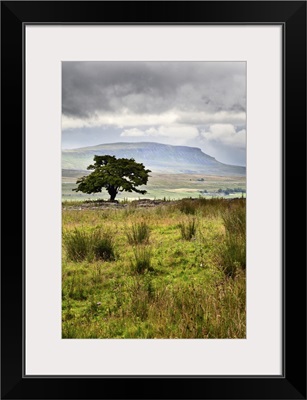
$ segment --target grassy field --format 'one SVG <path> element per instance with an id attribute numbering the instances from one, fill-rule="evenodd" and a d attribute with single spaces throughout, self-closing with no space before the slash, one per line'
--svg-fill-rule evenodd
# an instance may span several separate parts
<path id="1" fill-rule="evenodd" d="M 62 312 L 62 338 L 246 338 L 245 227 L 245 198 L 231 200 L 221 199 L 190 199 L 166 202 L 157 206 L 140 208 L 136 201 L 123 207 L 105 209 L 63 209 Z"/>
<path id="2" fill-rule="evenodd" d="M 246 178 L 241 176 L 217 176 L 198 174 L 166 174 L 152 173 L 146 186 L 139 188 L 147 190 L 146 198 L 155 199 L 180 199 L 188 197 L 198 197 L 201 195 L 210 198 L 216 196 L 219 189 L 236 188 L 241 188 L 244 192 L 246 188 Z M 73 176 L 62 176 L 62 200 L 69 200 L 102 199 L 108 199 L 108 193 L 104 190 L 100 194 L 90 195 L 79 192 L 73 192 L 72 189 L 76 187 L 77 175 Z M 126 193 L 118 193 L 117 199 L 122 200 L 126 198 L 131 200 L 140 198 L 137 193 Z M 234 197 L 233 194 L 227 195 L 223 194 L 223 197 Z M 209 194 L 204 193 L 205 189 Z"/>

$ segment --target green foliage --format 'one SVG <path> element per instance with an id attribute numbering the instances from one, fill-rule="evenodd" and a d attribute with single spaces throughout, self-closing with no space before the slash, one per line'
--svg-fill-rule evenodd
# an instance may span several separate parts
<path id="1" fill-rule="evenodd" d="M 194 238 L 195 238 L 197 227 L 196 220 L 197 219 L 193 218 L 185 222 L 181 222 L 179 225 L 180 230 L 182 239 L 186 240 L 190 240 Z"/>
<path id="2" fill-rule="evenodd" d="M 126 233 L 129 244 L 133 245 L 135 244 L 139 244 L 146 243 L 149 241 L 150 231 L 148 224 L 144 221 L 139 222 L 141 223 L 133 223 L 131 227 L 131 232 L 127 231 Z"/>
<path id="3" fill-rule="evenodd" d="M 94 155 L 95 164 L 89 165 L 87 169 L 94 171 L 89 175 L 81 178 L 77 180 L 78 187 L 72 191 L 87 193 L 88 194 L 101 192 L 102 188 L 106 189 L 110 196 L 110 201 L 114 201 L 117 194 L 124 191 L 129 192 L 136 192 L 144 195 L 147 191 L 138 189 L 135 187 L 142 185 L 146 185 L 148 180 L 150 170 L 145 168 L 142 163 L 138 163 L 133 159 L 120 158 L 118 159 L 114 156 L 107 155 L 103 156 Z"/>

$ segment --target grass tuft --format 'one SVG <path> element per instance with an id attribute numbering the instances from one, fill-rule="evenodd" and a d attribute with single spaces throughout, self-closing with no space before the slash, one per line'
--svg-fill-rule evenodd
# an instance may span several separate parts
<path id="1" fill-rule="evenodd" d="M 65 246 L 66 250 L 67 258 L 73 261 L 79 262 L 87 258 L 88 252 L 89 242 L 87 233 L 82 230 L 76 229 L 72 232 L 67 232 L 63 234 L 63 242 Z"/>
<path id="2" fill-rule="evenodd" d="M 95 230 L 90 237 L 89 250 L 93 254 L 94 258 L 107 261 L 113 261 L 115 258 L 114 246 L 112 238 L 110 234 L 102 232 L 101 230 Z"/>
<path id="3" fill-rule="evenodd" d="M 72 261 L 79 262 L 87 259 L 90 260 L 96 259 L 105 260 L 111 261 L 115 259 L 114 246 L 112 238 L 110 234 L 106 233 L 99 229 L 92 232 L 87 232 L 81 229 L 75 229 L 71 232 L 65 232 L 63 235 L 63 241 L 66 251 L 67 258 Z"/>
<path id="4" fill-rule="evenodd" d="M 141 221 L 140 223 L 136 223 L 131 226 L 131 230 L 129 233 L 127 230 L 126 234 L 128 241 L 130 245 L 135 245 L 139 244 L 148 243 L 150 234 L 150 229 L 148 225 L 145 221 Z"/>
<path id="5" fill-rule="evenodd" d="M 134 259 L 131 263 L 131 266 L 134 271 L 138 274 L 142 274 L 146 271 L 154 270 L 153 269 L 151 264 L 152 256 L 152 252 L 150 248 L 145 246 L 138 246 L 133 249 Z"/>
<path id="6" fill-rule="evenodd" d="M 223 269 L 226 275 L 233 277 L 236 275 L 238 268 L 245 270 L 246 268 L 246 210 L 241 206 L 237 207 L 229 210 L 223 214 L 223 221 L 225 228 L 226 233 L 224 250 L 222 254 Z"/>
<path id="7" fill-rule="evenodd" d="M 180 230 L 182 239 L 187 240 L 192 240 L 194 237 L 195 239 L 197 228 L 196 220 L 197 219 L 194 218 L 190 219 L 186 222 L 181 222 L 179 225 Z"/>

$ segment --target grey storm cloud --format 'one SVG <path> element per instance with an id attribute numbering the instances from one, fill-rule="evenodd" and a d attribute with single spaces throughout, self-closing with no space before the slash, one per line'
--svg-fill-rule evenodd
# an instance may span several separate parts
<path id="1" fill-rule="evenodd" d="M 98 114 L 123 112 L 137 114 L 156 114 L 175 109 L 183 113 L 183 119 L 189 120 L 189 115 L 201 111 L 209 114 L 221 112 L 237 113 L 246 111 L 246 64 L 242 62 L 62 62 L 62 111 L 65 116 L 75 118 L 90 118 Z"/>
<path id="2" fill-rule="evenodd" d="M 183 62 L 179 61 L 167 62 L 62 62 L 62 144 L 71 148 L 100 143 L 147 141 L 180 145 L 198 146 L 221 161 L 241 165 L 245 163 L 246 134 L 246 62 Z"/>

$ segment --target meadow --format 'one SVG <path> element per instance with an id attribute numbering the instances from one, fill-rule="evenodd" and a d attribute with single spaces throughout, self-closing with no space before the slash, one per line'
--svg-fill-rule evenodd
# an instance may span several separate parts
<path id="1" fill-rule="evenodd" d="M 62 338 L 151 338 L 246 338 L 246 201 L 244 197 L 232 199 L 218 198 L 188 198 L 175 201 L 165 201 L 160 204 L 148 203 L 146 207 L 141 207 L 138 201 L 126 201 L 113 207 L 104 208 L 102 203 L 96 202 L 93 208 L 74 208 L 72 203 L 64 202 L 62 215 L 63 231 L 62 274 Z"/>
<path id="2" fill-rule="evenodd" d="M 197 197 L 201 196 L 209 198 L 216 197 L 222 197 L 218 190 L 235 189 L 241 189 L 244 194 L 246 187 L 246 176 L 222 176 L 198 174 L 169 174 L 152 172 L 147 185 L 139 188 L 147 190 L 146 198 L 155 199 L 180 199 L 190 197 Z M 63 170 L 62 185 L 62 197 L 64 201 L 78 200 L 81 201 L 88 199 L 108 199 L 108 193 L 104 190 L 100 193 L 90 195 L 79 192 L 71 191 L 77 187 L 76 182 L 77 178 L 87 173 L 84 171 Z M 137 193 L 130 193 L 124 192 L 118 194 L 117 199 L 122 200 L 127 199 L 132 200 L 140 198 Z M 228 198 L 236 197 L 237 193 L 228 195 L 223 193 L 223 197 Z"/>

